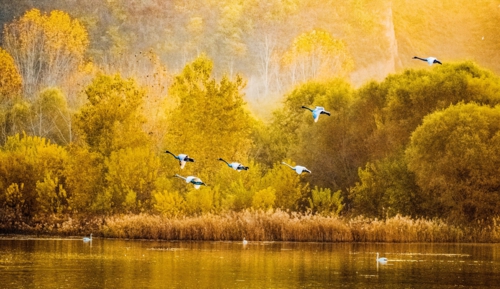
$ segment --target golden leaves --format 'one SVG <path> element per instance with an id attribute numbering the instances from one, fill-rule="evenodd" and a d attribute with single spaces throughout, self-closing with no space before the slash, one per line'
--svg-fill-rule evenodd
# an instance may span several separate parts
<path id="1" fill-rule="evenodd" d="M 293 77 L 292 82 L 309 80 L 310 79 L 323 79 L 338 75 L 343 76 L 354 68 L 354 62 L 347 48 L 342 40 L 333 38 L 331 34 L 326 31 L 316 29 L 309 32 L 302 33 L 294 39 L 289 49 L 285 53 L 282 59 L 284 66 L 291 70 Z"/>
<path id="2" fill-rule="evenodd" d="M 6 98 L 10 98 L 16 96 L 21 91 L 22 83 L 22 79 L 16 66 L 15 65 L 13 57 L 7 52 L 0 47 L 0 101 Z"/>

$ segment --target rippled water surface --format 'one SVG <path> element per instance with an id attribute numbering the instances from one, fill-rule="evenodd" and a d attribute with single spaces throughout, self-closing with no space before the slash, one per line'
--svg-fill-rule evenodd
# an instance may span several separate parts
<path id="1" fill-rule="evenodd" d="M 91 243 L 85 243 L 80 239 L 25 239 L 0 237 L 0 288 L 216 288 L 500 288 L 500 245 L 494 244 L 376 244 L 250 242 L 247 246 L 237 242 L 169 242 L 113 240 L 94 239 Z M 376 252 L 389 259 L 386 264 L 377 263 Z"/>

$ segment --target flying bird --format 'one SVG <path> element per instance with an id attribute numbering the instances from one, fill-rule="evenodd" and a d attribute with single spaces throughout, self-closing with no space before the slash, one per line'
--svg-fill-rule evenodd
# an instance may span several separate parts
<path id="1" fill-rule="evenodd" d="M 424 61 L 426 61 L 429 65 L 433 65 L 435 63 L 442 65 L 442 63 L 434 57 L 422 58 L 415 56 L 414 55 L 413 59 L 418 59 Z"/>
<path id="2" fill-rule="evenodd" d="M 317 122 L 321 114 L 325 114 L 329 116 L 330 116 L 330 112 L 326 111 L 324 108 L 324 107 L 317 106 L 313 109 L 310 108 L 305 106 L 300 107 L 308 110 L 311 111 L 314 119 L 314 122 Z"/>
<path id="3" fill-rule="evenodd" d="M 175 174 L 174 177 L 177 177 L 185 180 L 187 184 L 188 183 L 192 183 L 194 185 L 195 189 L 199 189 L 201 185 L 202 185 L 206 186 L 207 185 L 198 178 L 193 176 L 183 177 L 177 174 Z"/>
<path id="4" fill-rule="evenodd" d="M 171 152 L 167 150 L 165 153 L 170 154 L 175 158 L 179 160 L 180 167 L 182 170 L 185 166 L 186 162 L 194 162 L 194 159 L 190 158 L 188 155 L 184 154 L 180 154 L 177 156 Z"/>
<path id="5" fill-rule="evenodd" d="M 301 166 L 296 165 L 298 166 L 293 167 L 288 164 L 284 162 L 281 163 L 289 167 L 295 171 L 296 171 L 296 173 L 300 175 L 303 172 L 307 173 L 311 173 L 312 172 L 305 167 Z"/>
<path id="6" fill-rule="evenodd" d="M 243 170 L 248 170 L 249 168 L 241 164 L 236 162 L 230 163 L 221 158 L 220 158 L 217 160 L 225 162 L 229 167 L 239 172 L 241 172 Z"/>

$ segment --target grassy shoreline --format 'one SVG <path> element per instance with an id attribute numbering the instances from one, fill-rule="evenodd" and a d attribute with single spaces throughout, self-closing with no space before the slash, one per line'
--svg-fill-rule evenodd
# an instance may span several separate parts
<path id="1" fill-rule="evenodd" d="M 414 219 L 408 217 L 398 216 L 382 220 L 359 217 L 348 219 L 337 217 L 327 217 L 309 214 L 289 213 L 277 210 L 272 212 L 254 211 L 232 212 L 221 214 L 207 214 L 199 216 L 170 218 L 165 216 L 148 214 L 104 216 L 66 216 L 62 217 L 50 216 L 33 220 L 29 224 L 20 221 L 6 220 L 4 214 L 0 226 L 0 234 L 19 234 L 69 236 L 93 234 L 95 236 L 109 238 L 142 239 L 189 241 L 236 241 L 245 239 L 255 241 L 331 242 L 395 242 L 399 243 L 420 242 L 475 242 L 483 243 L 500 242 L 500 225 L 495 217 L 490 225 L 478 224 L 467 226 L 455 226 L 440 220 Z"/>

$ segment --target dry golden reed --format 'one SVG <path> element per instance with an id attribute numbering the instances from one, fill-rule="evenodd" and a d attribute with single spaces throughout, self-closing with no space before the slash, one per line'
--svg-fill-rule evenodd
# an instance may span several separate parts
<path id="1" fill-rule="evenodd" d="M 92 233 L 96 236 L 111 238 L 149 239 L 195 241 L 238 241 L 244 239 L 256 241 L 332 242 L 500 242 L 500 218 L 494 218 L 490 224 L 479 223 L 468 226 L 455 226 L 438 219 L 414 219 L 398 215 L 384 220 L 366 218 L 361 216 L 351 219 L 332 216 L 323 216 L 306 213 L 291 213 L 279 210 L 273 211 L 248 211 L 230 212 L 222 214 L 206 214 L 198 216 L 171 217 L 149 214 L 131 214 L 102 217 L 68 217 L 64 218 L 46 217 L 30 224 L 6 222 L 0 223 L 0 233 L 48 234 L 57 235 L 79 235 Z"/>

